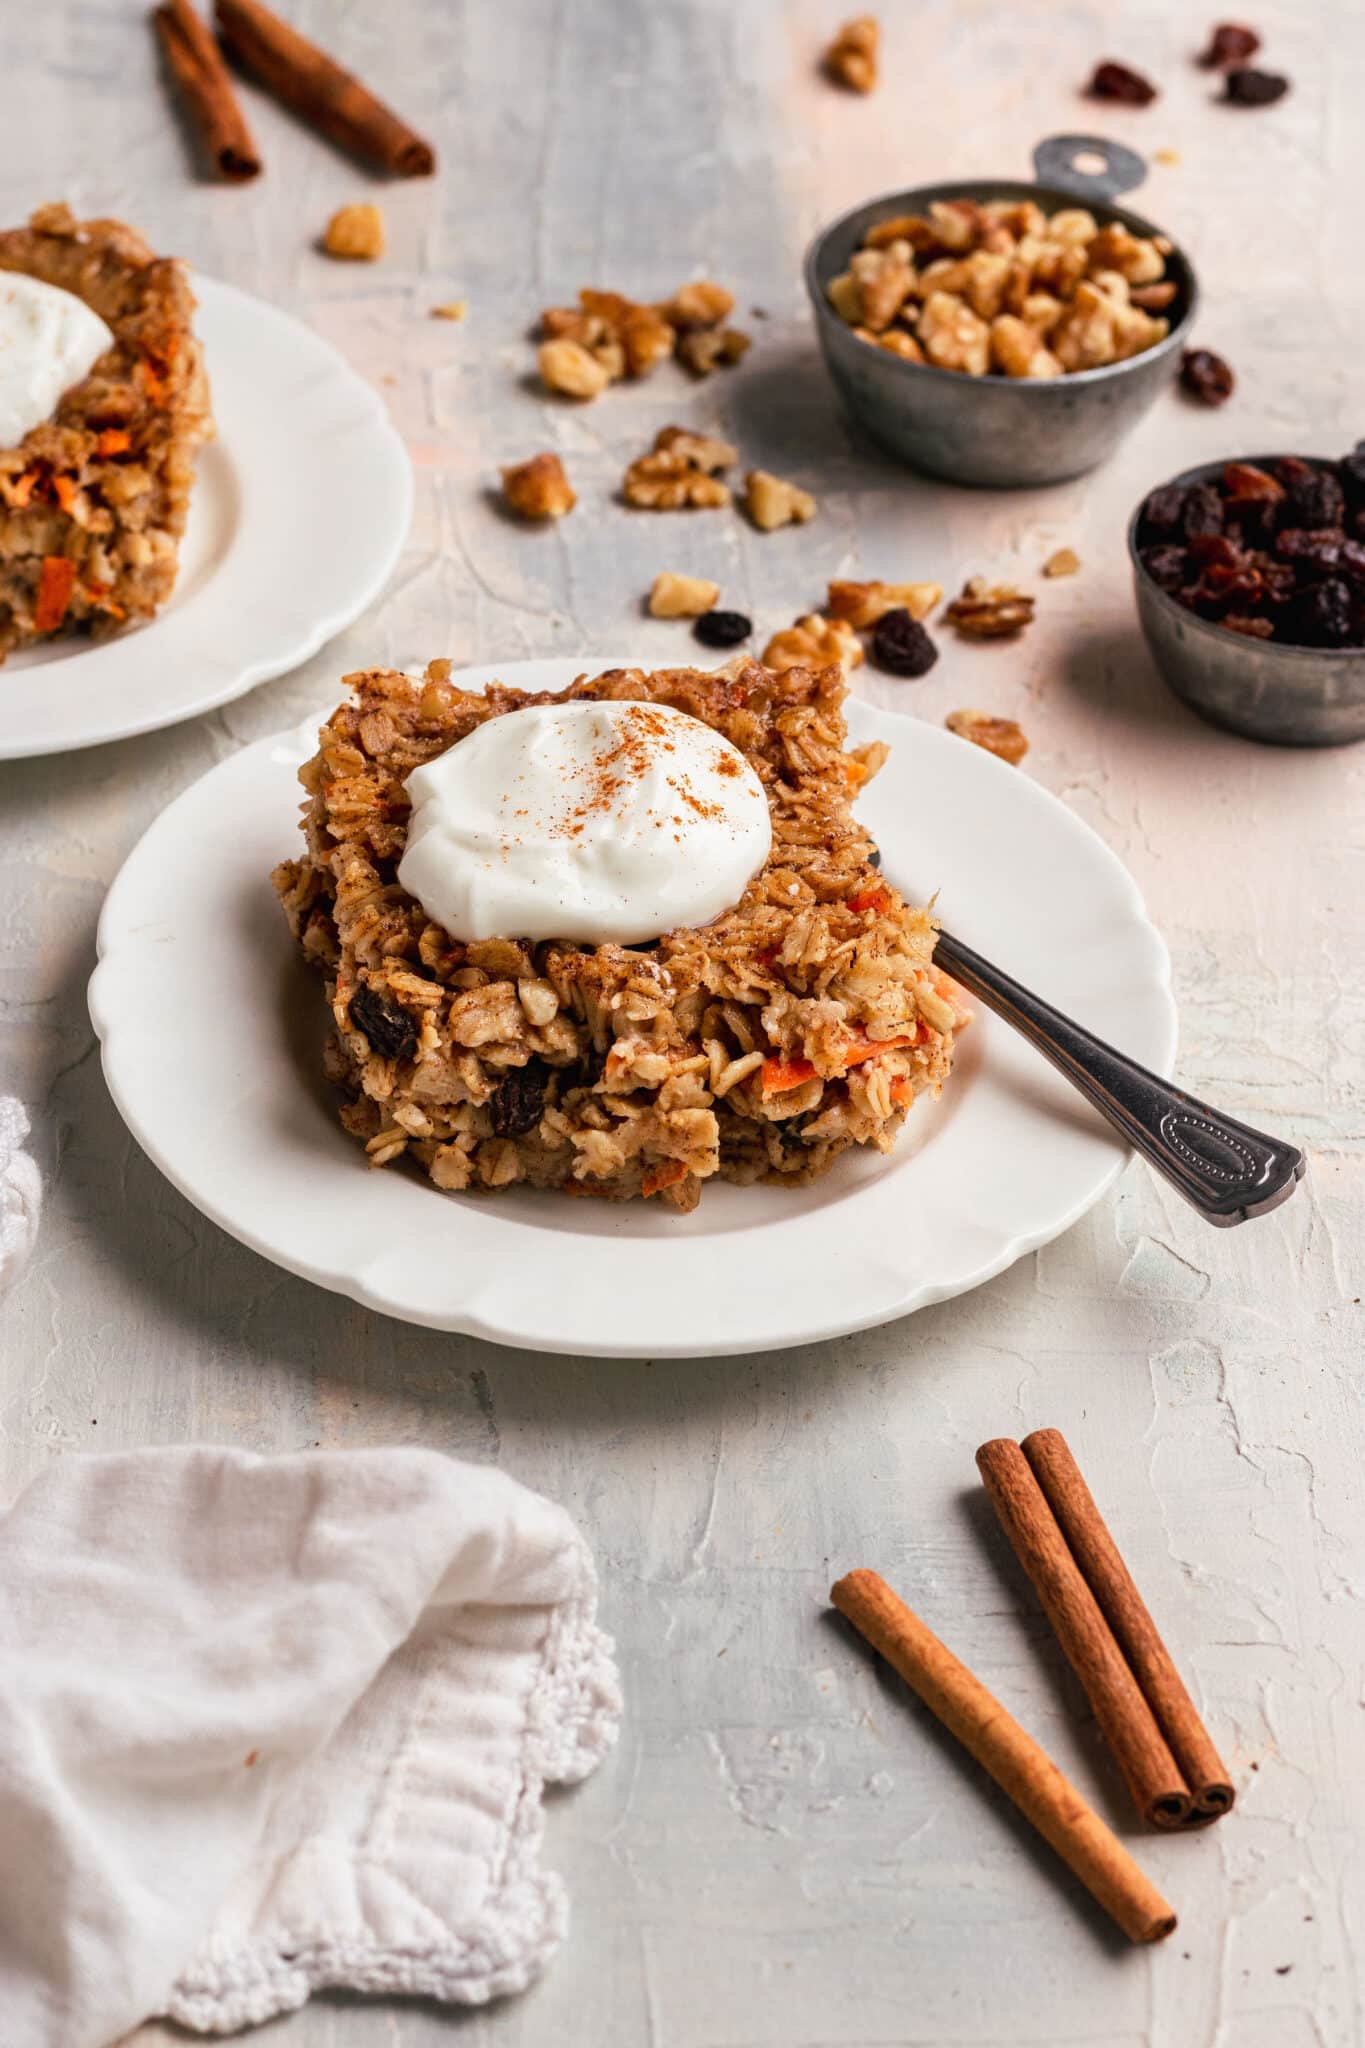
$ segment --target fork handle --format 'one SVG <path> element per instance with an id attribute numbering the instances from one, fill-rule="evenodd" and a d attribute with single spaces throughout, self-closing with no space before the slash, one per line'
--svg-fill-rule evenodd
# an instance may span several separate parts
<path id="1" fill-rule="evenodd" d="M 1212 1224 L 1226 1227 L 1270 1211 L 1286 1200 L 1305 1171 L 1305 1158 L 1297 1148 L 1259 1132 L 1193 1098 L 1090 1033 L 943 930 L 939 933 L 934 963 L 1013 1026 L 1077 1087 L 1108 1122 Z"/>

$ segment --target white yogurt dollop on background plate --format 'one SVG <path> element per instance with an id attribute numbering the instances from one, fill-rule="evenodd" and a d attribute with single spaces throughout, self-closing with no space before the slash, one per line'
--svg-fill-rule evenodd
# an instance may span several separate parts
<path id="1" fill-rule="evenodd" d="M 21 273 L 0 271 L 0 448 L 12 448 L 52 416 L 62 395 L 87 376 L 99 356 L 115 342 L 108 324 L 78 296 Z"/>
<path id="2" fill-rule="evenodd" d="M 642 943 L 672 929 L 703 927 L 734 905 L 769 854 L 772 828 L 763 786 L 743 753 L 697 718 L 653 702 L 583 700 L 496 715 L 406 779 L 413 810 L 398 880 L 432 918 L 458 940 L 515 937 L 584 943 Z"/>

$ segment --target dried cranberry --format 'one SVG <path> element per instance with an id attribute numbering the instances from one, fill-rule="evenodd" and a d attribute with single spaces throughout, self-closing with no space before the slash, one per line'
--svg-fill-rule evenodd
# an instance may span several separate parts
<path id="1" fill-rule="evenodd" d="M 1271 607 L 1281 606 L 1292 597 L 1297 587 L 1297 582 L 1293 568 L 1289 563 L 1274 560 L 1270 556 L 1257 553 L 1248 558 L 1261 578 L 1262 602 Z"/>
<path id="2" fill-rule="evenodd" d="M 1142 511 L 1142 524 L 1150 535 L 1167 536 L 1176 534 L 1182 530 L 1186 493 L 1182 486 L 1171 484 L 1159 488 L 1150 493 L 1144 503 Z"/>
<path id="3" fill-rule="evenodd" d="M 1209 484 L 1200 484 L 1190 488 L 1186 495 L 1182 521 L 1185 537 L 1191 540 L 1201 535 L 1218 533 L 1223 530 L 1225 514 L 1223 501 L 1217 489 Z"/>
<path id="4" fill-rule="evenodd" d="M 1279 467 L 1282 480 L 1286 487 L 1286 498 L 1282 516 L 1287 524 L 1301 528 L 1318 529 L 1341 526 L 1346 504 L 1341 485 L 1336 476 L 1327 470 L 1314 469 L 1308 465 L 1295 463 L 1293 476 L 1285 474 L 1290 465 L 1282 463 Z"/>
<path id="5" fill-rule="evenodd" d="M 1235 389 L 1235 377 L 1228 364 L 1214 352 L 1206 349 L 1186 350 L 1182 355 L 1179 376 L 1183 390 L 1205 404 L 1215 407 L 1225 402 Z"/>
<path id="6" fill-rule="evenodd" d="M 1226 72 L 1224 97 L 1227 103 L 1240 106 L 1264 106 L 1278 101 L 1289 90 L 1289 81 L 1285 76 L 1245 67 Z"/>
<path id="7" fill-rule="evenodd" d="M 1234 523 L 1245 533 L 1264 534 L 1272 528 L 1285 495 L 1282 485 L 1266 471 L 1249 464 L 1235 462 L 1225 465 L 1222 480 L 1226 518 Z"/>
<path id="8" fill-rule="evenodd" d="M 1168 544 L 1152 546 L 1141 551 L 1139 557 L 1146 572 L 1159 587 L 1169 592 L 1179 589 L 1185 580 L 1188 558 L 1184 548 Z"/>
<path id="9" fill-rule="evenodd" d="M 418 1045 L 417 1025 L 403 1009 L 386 1001 L 365 985 L 351 996 L 349 1007 L 350 1022 L 367 1038 L 373 1053 L 397 1060 L 409 1059 Z"/>
<path id="10" fill-rule="evenodd" d="M 1343 539 L 1339 560 L 1340 571 L 1355 582 L 1365 582 L 1365 544 L 1358 540 Z"/>
<path id="11" fill-rule="evenodd" d="M 550 1070 L 544 1061 L 533 1057 L 524 1067 L 511 1069 L 495 1089 L 488 1104 L 493 1133 L 499 1137 L 514 1137 L 531 1130 L 540 1120 Z"/>
<path id="12" fill-rule="evenodd" d="M 1295 638 L 1303 644 L 1323 646 L 1345 645 L 1353 636 L 1353 607 L 1351 593 L 1347 584 L 1339 578 L 1332 578 L 1314 585 L 1302 593 L 1294 609 Z"/>
<path id="13" fill-rule="evenodd" d="M 1220 68 L 1232 64 L 1241 64 L 1261 47 L 1261 39 L 1255 30 L 1237 24 L 1225 23 L 1215 26 L 1211 33 L 1209 45 L 1196 61 L 1205 68 Z"/>
<path id="14" fill-rule="evenodd" d="M 1086 88 L 1088 97 L 1138 106 L 1150 104 L 1157 96 L 1157 90 L 1147 79 L 1126 65 L 1112 60 L 1098 64 Z"/>
<path id="15" fill-rule="evenodd" d="M 751 636 L 753 629 L 751 619 L 736 611 L 711 610 L 697 618 L 694 627 L 694 635 L 703 645 L 720 649 L 729 648 L 738 645 Z"/>
<path id="16" fill-rule="evenodd" d="M 871 644 L 873 661 L 877 666 L 894 675 L 913 678 L 927 674 L 938 660 L 938 650 L 925 628 L 904 608 L 895 608 L 884 613 L 874 627 Z"/>

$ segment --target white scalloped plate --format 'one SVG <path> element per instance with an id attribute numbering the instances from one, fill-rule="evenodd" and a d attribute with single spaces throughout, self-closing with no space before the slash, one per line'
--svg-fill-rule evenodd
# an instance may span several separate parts
<path id="1" fill-rule="evenodd" d="M 272 863 L 298 846 L 296 769 L 316 746 L 315 722 L 245 749 L 211 771 L 159 816 L 127 861 L 106 901 L 89 1001 L 113 1098 L 138 1142 L 182 1193 L 223 1228 L 281 1266 L 391 1316 L 522 1347 L 599 1356 L 716 1355 L 795 1345 L 875 1325 L 980 1284 L 1075 1222 L 1114 1181 L 1127 1152 L 1078 1096 L 1000 1021 L 981 1014 L 963 1037 L 957 1069 L 938 1104 L 919 1103 L 892 1155 L 845 1155 L 822 1181 L 798 1190 L 709 1185 L 689 1218 L 640 1202 L 616 1206 L 515 1189 L 492 1195 L 441 1195 L 416 1171 L 368 1169 L 359 1146 L 341 1130 L 319 1068 L 325 1016 L 318 980 L 298 959 L 267 879 Z M 1165 1075 L 1172 1067 L 1177 1028 L 1166 952 L 1125 869 L 1090 829 L 1025 775 L 936 727 L 853 703 L 849 721 L 855 740 L 886 739 L 892 755 L 861 803 L 890 875 L 911 894 L 937 891 L 944 920 L 964 939 L 1076 1017 Z M 460 680 L 476 689 L 495 676 L 529 689 L 561 689 L 583 665 L 555 660 L 469 670 Z"/>
<path id="2" fill-rule="evenodd" d="M 216 707 L 303 662 L 362 612 L 383 588 L 406 538 L 412 507 L 412 473 L 406 452 L 376 392 L 317 334 L 271 305 L 197 272 L 193 277 L 218 435 L 200 454 L 175 591 L 158 617 L 99 642 L 71 634 L 16 653 L 0 669 L 0 760 L 59 752 L 152 731 Z"/>

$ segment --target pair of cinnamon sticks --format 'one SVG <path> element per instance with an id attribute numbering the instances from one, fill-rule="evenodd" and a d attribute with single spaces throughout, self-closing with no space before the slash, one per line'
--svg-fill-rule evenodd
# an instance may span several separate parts
<path id="1" fill-rule="evenodd" d="M 429 175 L 435 169 L 434 150 L 359 81 L 257 0 L 215 0 L 215 21 L 220 41 L 238 62 L 306 122 L 352 153 L 395 176 Z M 151 15 L 166 61 L 210 163 L 225 180 L 241 183 L 258 175 L 263 165 L 235 92 L 218 40 L 190 0 L 162 0 Z"/>
<path id="2" fill-rule="evenodd" d="M 999 1438 L 981 1446 L 976 1459 L 992 1503 L 1095 1710 L 1143 1820 L 1166 1830 L 1206 1824 L 1230 1810 L 1235 1796 L 1227 1774 L 1060 1432 L 1036 1431 L 1021 1444 Z M 857 1570 L 836 1582 L 831 1600 L 984 1767 L 1133 1941 L 1152 1943 L 1176 1927 L 1175 1912 L 1104 1822 L 1041 1749 L 971 1673 L 873 1571 Z"/>

